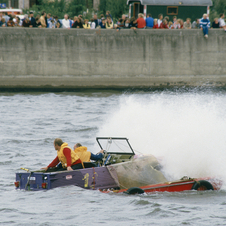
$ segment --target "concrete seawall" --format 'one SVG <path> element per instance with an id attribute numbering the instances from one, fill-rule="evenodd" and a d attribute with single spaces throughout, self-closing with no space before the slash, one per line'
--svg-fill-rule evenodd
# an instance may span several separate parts
<path id="1" fill-rule="evenodd" d="M 138 30 L 135 32 L 132 30 L 122 30 L 117 32 L 116 30 L 50 29 L 10 28 L 0 28 L 0 90 L 13 89 L 39 89 L 45 87 L 49 89 L 112 88 L 142 87 L 146 88 L 150 87 L 197 86 L 203 85 L 210 86 L 226 86 L 226 33 L 222 30 L 211 29 L 207 41 L 200 30 Z"/>

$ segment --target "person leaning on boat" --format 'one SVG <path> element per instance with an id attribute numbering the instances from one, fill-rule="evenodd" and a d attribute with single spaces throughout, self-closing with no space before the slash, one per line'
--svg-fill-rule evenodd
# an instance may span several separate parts
<path id="1" fill-rule="evenodd" d="M 82 169 L 83 167 L 82 162 L 78 155 L 69 147 L 67 143 L 63 142 L 60 138 L 56 138 L 54 141 L 54 147 L 56 151 L 57 149 L 57 157 L 46 167 L 42 169 L 45 169 L 46 171 L 50 168 L 57 166 L 60 161 L 62 165 L 62 167 L 63 169 L 60 170 L 69 170 L 69 171 L 77 169 Z"/>
<path id="2" fill-rule="evenodd" d="M 96 154 L 90 153 L 92 152 L 87 151 L 87 147 L 83 146 L 79 143 L 78 143 L 74 145 L 74 152 L 78 155 L 82 162 L 90 162 L 90 160 L 94 160 L 97 161 L 102 159 L 103 158 L 103 154 L 104 150 L 100 150 L 100 152 Z"/>

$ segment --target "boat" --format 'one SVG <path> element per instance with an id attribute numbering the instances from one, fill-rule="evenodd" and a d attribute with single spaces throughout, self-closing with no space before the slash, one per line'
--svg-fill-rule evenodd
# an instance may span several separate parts
<path id="1" fill-rule="evenodd" d="M 71 171 L 54 171 L 55 168 L 51 169 L 52 172 L 46 172 L 43 170 L 39 170 L 31 171 L 24 168 L 20 168 L 24 171 L 17 172 L 15 184 L 16 189 L 28 190 L 33 191 L 53 189 L 59 187 L 72 185 L 80 187 L 85 189 L 98 190 L 104 193 L 115 192 L 115 193 L 138 194 L 153 192 L 178 192 L 188 190 L 218 190 L 222 187 L 222 182 L 214 178 L 207 177 L 205 178 L 190 178 L 186 176 L 176 181 L 167 181 L 164 175 L 161 171 L 161 166 L 156 157 L 152 155 L 144 156 L 138 156 L 136 155 L 127 138 L 115 137 L 97 137 L 96 140 L 101 149 L 104 150 L 104 156 L 101 161 L 93 162 L 83 162 L 85 168 Z"/>

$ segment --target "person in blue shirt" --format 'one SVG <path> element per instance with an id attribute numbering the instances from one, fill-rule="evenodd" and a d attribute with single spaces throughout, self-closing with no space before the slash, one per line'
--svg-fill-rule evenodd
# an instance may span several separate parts
<path id="1" fill-rule="evenodd" d="M 210 26 L 210 22 L 208 18 L 207 19 L 207 14 L 204 14 L 202 20 L 201 18 L 200 24 L 201 30 L 203 30 L 204 37 L 207 38 L 208 38 L 208 30 Z"/>
<path id="2" fill-rule="evenodd" d="M 151 15 L 152 14 L 148 14 L 146 20 L 146 28 L 148 29 L 153 28 L 154 24 L 154 20 Z"/>

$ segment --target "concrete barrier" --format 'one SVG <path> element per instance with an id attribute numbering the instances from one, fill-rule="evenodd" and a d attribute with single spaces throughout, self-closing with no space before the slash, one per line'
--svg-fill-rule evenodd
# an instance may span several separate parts
<path id="1" fill-rule="evenodd" d="M 213 86 L 226 86 L 226 33 L 222 30 L 210 29 L 208 40 L 204 38 L 201 30 L 162 30 L 158 29 L 138 30 L 135 32 L 132 30 L 108 30 L 62 29 L 0 28 L 0 90 L 15 88 L 41 89 L 64 89 L 97 88 L 157 87 L 166 86 L 196 86 L 200 85 Z"/>

